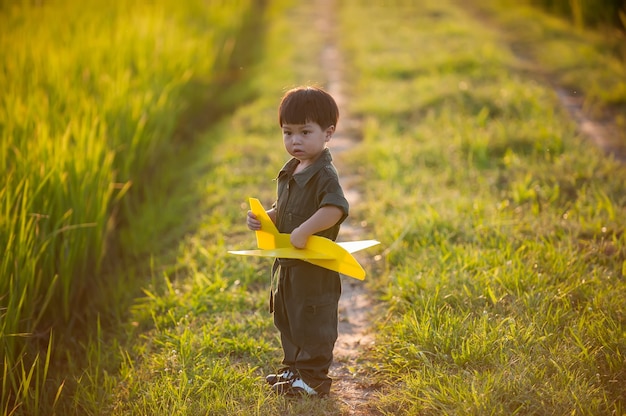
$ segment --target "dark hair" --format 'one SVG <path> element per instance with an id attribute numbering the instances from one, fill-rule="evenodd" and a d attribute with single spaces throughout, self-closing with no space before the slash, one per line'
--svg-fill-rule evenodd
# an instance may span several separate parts
<path id="1" fill-rule="evenodd" d="M 308 86 L 294 88 L 288 91 L 282 98 L 279 108 L 279 123 L 281 127 L 285 124 L 305 124 L 308 122 L 314 122 L 320 125 L 323 130 L 331 126 L 336 126 L 339 116 L 339 111 L 336 103 L 332 96 L 320 88 Z"/>

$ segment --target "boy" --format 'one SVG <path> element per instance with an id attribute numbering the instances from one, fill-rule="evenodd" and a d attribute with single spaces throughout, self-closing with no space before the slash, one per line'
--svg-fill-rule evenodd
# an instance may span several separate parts
<path id="1" fill-rule="evenodd" d="M 287 91 L 279 105 L 279 123 L 282 130 L 285 149 L 292 157 L 279 172 L 277 179 L 277 200 L 267 212 L 281 233 L 290 233 L 292 246 L 304 249 L 309 236 L 314 234 L 335 240 L 341 224 L 348 215 L 349 206 L 339 182 L 327 144 L 335 131 L 339 115 L 336 103 L 332 97 L 322 89 L 313 87 L 300 87 Z M 284 358 L 282 362 L 285 368 L 265 378 L 274 392 L 290 396 L 299 395 L 325 396 L 329 393 L 332 380 L 327 376 L 333 357 L 333 348 L 337 338 L 338 304 L 341 292 L 341 281 L 338 273 L 300 260 L 278 258 L 275 262 L 272 271 L 273 278 L 278 271 L 278 285 L 270 299 L 270 309 L 274 314 L 274 323 L 280 332 Z M 251 211 L 247 213 L 247 227 L 252 230 L 258 230 L 262 226 Z"/>

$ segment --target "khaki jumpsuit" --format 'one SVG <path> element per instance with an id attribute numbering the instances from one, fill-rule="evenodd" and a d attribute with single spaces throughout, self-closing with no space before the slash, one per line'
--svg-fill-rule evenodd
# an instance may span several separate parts
<path id="1" fill-rule="evenodd" d="M 320 394 L 329 394 L 332 380 L 327 376 L 333 357 L 333 349 L 337 338 L 338 312 L 338 303 L 341 292 L 341 284 L 339 273 L 300 260 L 286 259 L 277 259 L 273 271 L 278 270 L 278 283 L 271 302 L 274 314 L 274 322 L 280 333 L 284 355 L 283 364 L 289 367 Z M 336 225 L 317 234 L 335 240 L 338 234 L 340 225 L 348 215 L 349 206 L 339 182 L 337 173 L 332 163 L 332 158 L 329 150 L 325 149 L 317 161 L 303 171 L 293 175 L 294 170 L 299 162 L 295 159 L 289 160 L 281 170 L 277 178 L 276 225 L 280 233 L 290 233 L 310 217 L 320 208 L 327 205 L 337 206 L 343 211 L 343 215 Z"/>

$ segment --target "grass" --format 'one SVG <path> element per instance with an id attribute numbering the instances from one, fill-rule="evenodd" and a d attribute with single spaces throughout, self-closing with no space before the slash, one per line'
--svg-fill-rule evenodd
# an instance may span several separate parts
<path id="1" fill-rule="evenodd" d="M 190 193 L 202 196 L 197 202 L 200 217 L 183 219 L 194 222 L 196 228 L 179 244 L 177 260 L 169 264 L 165 258 L 154 258 L 150 284 L 146 286 L 145 296 L 133 306 L 129 319 L 128 332 L 109 364 L 119 362 L 119 371 L 101 376 L 106 382 L 82 384 L 76 399 L 90 406 L 91 412 L 101 409 L 107 414 L 236 414 L 307 413 L 315 409 L 320 414 L 337 414 L 343 405 L 334 400 L 294 402 L 270 395 L 260 376 L 280 363 L 276 332 L 267 308 L 269 262 L 261 260 L 242 260 L 226 253 L 227 248 L 249 247 L 255 240 L 245 226 L 246 197 L 258 196 L 266 205 L 271 202 L 275 191 L 272 179 L 286 159 L 279 142 L 276 114 L 277 103 L 285 88 L 320 76 L 316 67 L 304 65 L 295 72 L 288 64 L 302 62 L 304 56 L 321 47 L 319 41 L 310 43 L 308 52 L 299 48 L 299 43 L 285 44 L 284 39 L 290 28 L 283 14 L 299 22 L 308 17 L 301 9 L 285 9 L 285 5 L 275 4 L 266 17 L 271 24 L 267 35 L 268 49 L 272 51 L 254 70 L 257 75 L 253 82 L 263 94 L 201 137 L 195 152 L 204 155 L 195 164 L 190 163 L 181 174 L 188 184 L 176 190 L 173 198 Z"/>
<path id="2" fill-rule="evenodd" d="M 367 283 L 381 301 L 374 347 L 358 351 L 366 378 L 381 389 L 371 396 L 370 409 L 378 414 L 623 414 L 626 379 L 624 320 L 626 259 L 624 167 L 599 152 L 581 136 L 550 88 L 527 72 L 497 29 L 453 1 L 389 1 L 384 7 L 363 0 L 347 0 L 336 10 L 338 35 L 346 62 L 350 113 L 359 118 L 363 142 L 342 160 L 351 167 L 341 175 L 359 176 L 363 202 L 352 208 L 352 216 L 369 224 L 366 231 L 384 243 L 379 261 L 369 265 Z M 140 214 L 120 228 L 120 238 L 127 260 L 107 272 L 118 282 L 142 282 L 143 295 L 135 297 L 134 285 L 114 284 L 105 291 L 113 311 L 103 311 L 94 329 L 67 346 L 65 360 L 56 360 L 46 376 L 53 402 L 59 385 L 64 387 L 54 409 L 59 414 L 216 414 L 225 415 L 306 414 L 310 415 L 351 414 L 350 406 L 335 395 L 323 400 L 287 400 L 270 394 L 261 376 L 280 364 L 279 340 L 267 310 L 269 262 L 228 256 L 226 250 L 250 247 L 255 241 L 245 226 L 246 198 L 255 195 L 268 207 L 275 194 L 273 179 L 287 157 L 280 144 L 275 110 L 281 94 L 291 86 L 309 82 L 325 84 L 316 59 L 324 45 L 314 30 L 293 31 L 311 25 L 316 4 L 269 3 L 261 16 L 267 31 L 255 38 L 263 54 L 257 64 L 243 67 L 251 75 L 244 89 L 251 98 L 162 162 L 165 174 L 144 190 Z M 579 31 L 562 26 L 559 51 L 586 41 Z M 584 60 L 602 55 L 594 37 L 589 38 Z M 553 20 L 532 14 L 532 25 L 551 27 Z M 575 61 L 559 70 L 566 76 Z M 200 87 L 185 90 L 185 94 L 199 94 Z M 84 360 L 72 356 L 80 350 Z"/>
<path id="3" fill-rule="evenodd" d="M 2 374 L 3 378 L 0 406 L 4 415 L 16 410 L 31 414 L 44 413 L 50 359 L 58 359 L 52 339 L 60 340 L 84 332 L 86 311 L 95 304 L 93 293 L 108 285 L 97 278 L 113 263 L 118 262 L 116 232 L 122 222 L 134 221 L 135 206 L 142 200 L 161 159 L 176 147 L 178 123 L 192 103 L 187 90 L 189 84 L 217 86 L 218 76 L 229 69 L 231 45 L 241 30 L 249 3 L 203 5 L 196 1 L 181 7 L 175 2 L 163 1 L 148 5 L 92 1 L 80 8 L 72 0 L 53 4 L 16 4 L 0 6 L 0 42 L 3 52 L 0 86 L 3 92 L 0 102 L 0 170 L 5 181 L 0 189 L 0 237 L 4 253 L 0 262 L 0 321 Z M 53 408 L 65 383 L 61 380 L 53 389 L 49 401 Z"/>
<path id="4" fill-rule="evenodd" d="M 626 105 L 626 78 L 623 71 L 623 67 L 626 56 L 626 34 L 619 29 L 604 27 L 597 30 L 575 29 L 564 19 L 546 16 L 537 9 L 518 5 L 514 9 L 506 0 L 498 0 L 481 4 L 483 12 L 491 13 L 502 29 L 502 34 L 505 38 L 509 37 L 515 51 L 520 59 L 530 59 L 538 63 L 541 69 L 558 85 L 584 97 L 586 109 L 597 118 L 608 118 L 617 123 L 618 133 L 626 130 L 624 116 Z M 626 142 L 626 138 L 622 134 L 619 138 L 621 143 Z"/>
<path id="5" fill-rule="evenodd" d="M 176 186 L 168 186 L 169 196 L 155 197 L 154 204 L 143 207 L 146 220 L 133 223 L 124 233 L 124 237 L 133 238 L 154 221 L 186 224 L 189 234 L 173 245 L 167 245 L 166 256 L 156 249 L 158 241 L 146 251 L 151 257 L 150 268 L 118 271 L 122 282 L 128 273 L 138 273 L 144 280 L 144 295 L 133 303 L 120 325 L 94 335 L 87 345 L 89 361 L 83 374 L 70 366 L 68 372 L 72 377 L 72 402 L 63 404 L 64 413 L 109 414 L 262 414 L 320 407 L 321 411 L 335 412 L 338 403 L 294 403 L 269 395 L 260 375 L 278 365 L 277 336 L 267 309 L 269 263 L 262 260 L 242 260 L 225 252 L 230 248 L 248 247 L 254 240 L 245 226 L 247 196 L 257 196 L 268 206 L 275 192 L 272 179 L 285 160 L 276 123 L 276 105 L 285 88 L 319 76 L 317 68 L 306 65 L 293 72 L 290 62 L 301 62 L 309 52 L 284 42 L 288 27 L 283 14 L 302 20 L 306 18 L 302 11 L 286 9 L 285 5 L 278 2 L 269 6 L 262 18 L 268 22 L 267 47 L 272 51 L 259 63 L 246 69 L 255 73 L 250 86 L 259 96 L 196 138 L 195 145 L 172 162 Z M 318 42 L 308 44 L 312 51 L 322 46 Z M 169 232 L 164 229 L 163 239 Z"/>
<path id="6" fill-rule="evenodd" d="M 427 2 L 417 7 L 408 2 L 397 2 L 397 9 L 368 6 L 356 0 L 344 8 L 345 47 L 353 58 L 352 73 L 359 74 L 352 91 L 352 108 L 363 119 L 364 143 L 353 162 L 361 168 L 368 206 L 361 207 L 378 239 L 389 243 L 384 264 L 380 266 L 380 278 L 373 282 L 388 308 L 371 359 L 379 381 L 387 386 L 379 396 L 377 407 L 385 414 L 621 414 L 624 410 L 624 271 L 626 256 L 624 233 L 624 166 L 604 157 L 578 134 L 550 87 L 516 70 L 516 58 L 501 40 L 501 34 L 453 3 Z M 560 40 L 560 51 L 583 39 L 575 33 Z M 549 67 L 562 56 L 554 55 L 545 64 Z M 542 28 L 549 20 L 536 20 L 532 24 Z M 362 29 L 358 21 L 377 22 Z M 524 26 L 527 20 L 519 19 L 517 28 Z M 598 53 L 590 43 L 591 56 Z"/>
<path id="7" fill-rule="evenodd" d="M 565 17 L 569 19 L 578 27 L 587 26 L 597 27 L 598 26 L 610 26 L 617 27 L 622 29 L 626 28 L 626 9 L 622 1 L 616 0 L 604 0 L 594 3 L 581 0 L 567 1 L 557 1 L 536 0 L 528 2 L 549 11 Z"/>

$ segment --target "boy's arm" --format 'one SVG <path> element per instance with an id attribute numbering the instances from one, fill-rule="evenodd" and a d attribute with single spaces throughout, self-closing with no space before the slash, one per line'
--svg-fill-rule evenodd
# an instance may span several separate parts
<path id="1" fill-rule="evenodd" d="M 343 212 L 341 208 L 331 205 L 325 205 L 319 209 L 307 220 L 298 227 L 292 231 L 290 239 L 293 246 L 297 248 L 304 248 L 309 237 L 317 232 L 325 230 L 335 225 L 343 216 Z"/>
<path id="2" fill-rule="evenodd" d="M 276 223 L 276 209 L 274 208 L 272 208 L 266 211 L 267 214 L 275 225 Z"/>

